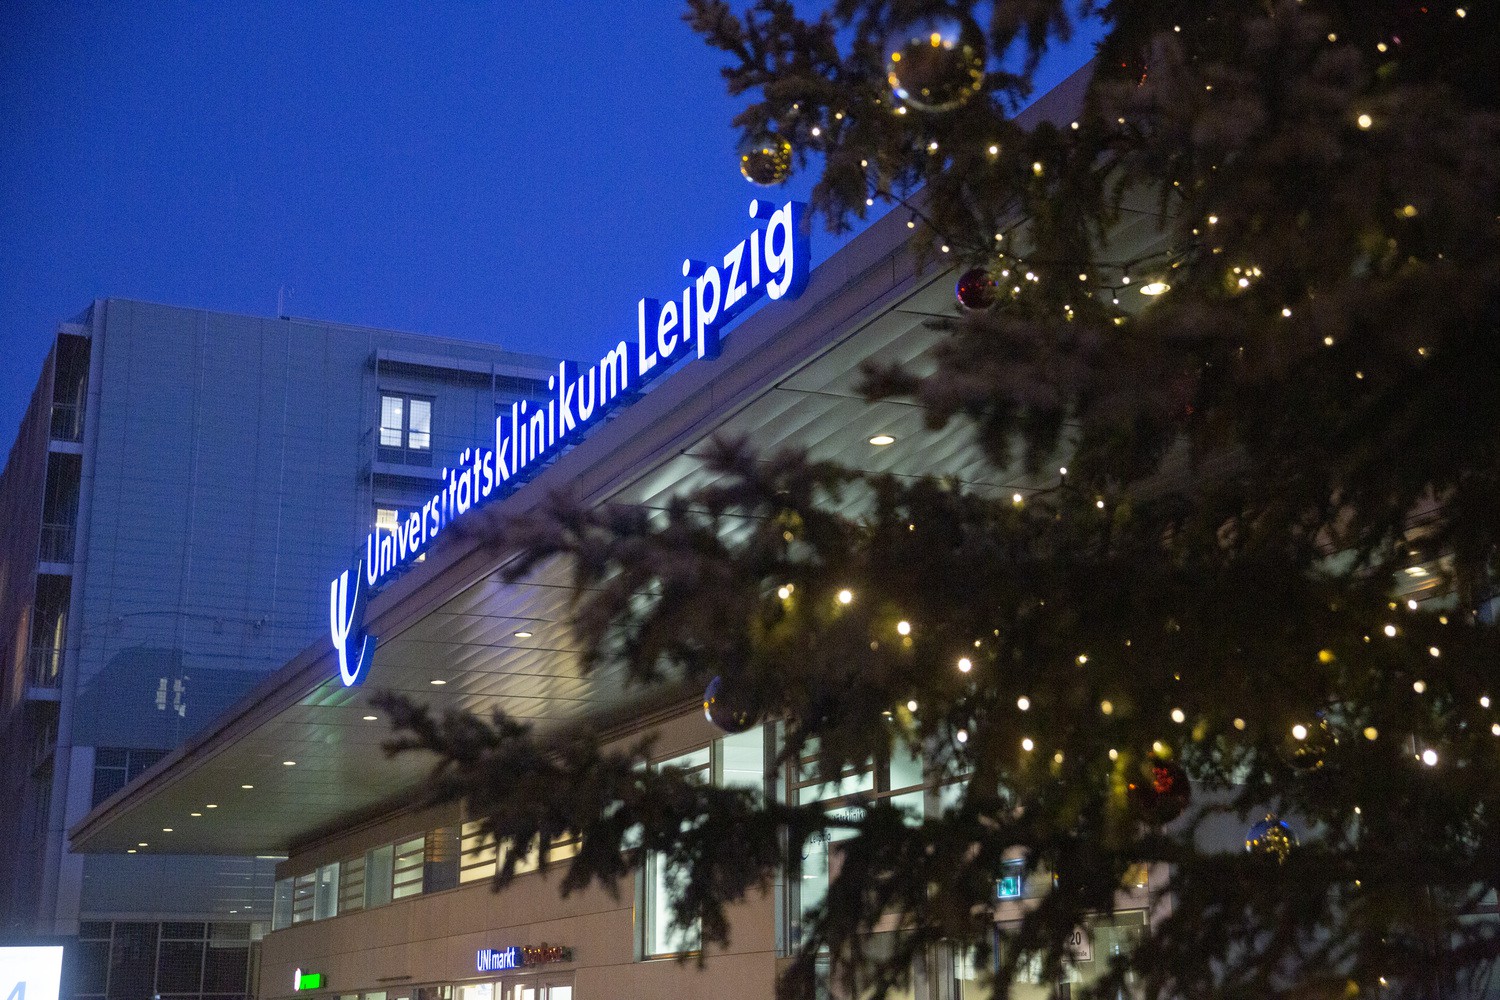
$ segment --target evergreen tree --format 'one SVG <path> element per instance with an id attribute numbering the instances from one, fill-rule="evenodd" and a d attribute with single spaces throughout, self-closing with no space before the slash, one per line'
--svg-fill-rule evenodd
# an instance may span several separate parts
<path id="1" fill-rule="evenodd" d="M 939 481 L 895 480 L 726 442 L 713 460 L 722 477 L 660 515 L 559 501 L 544 518 L 500 527 L 496 543 L 527 553 L 517 575 L 556 555 L 574 560 L 586 662 L 623 662 L 640 683 L 697 687 L 717 676 L 735 707 L 782 724 L 782 763 L 808 757 L 825 777 L 912 749 L 960 791 L 949 808 L 914 825 L 883 800 L 838 815 L 641 769 L 646 749 L 605 750 L 588 731 L 543 738 L 506 716 L 437 718 L 395 698 L 404 746 L 441 754 L 433 796 L 466 799 L 504 844 L 582 834 L 561 889 L 630 878 L 647 850 L 688 872 L 676 910 L 712 944 L 726 939 L 725 907 L 795 867 L 810 840 L 835 834 L 838 869 L 780 986 L 787 997 L 812 996 L 821 953 L 838 981 L 882 988 L 902 980 L 914 955 L 940 940 L 991 949 L 996 879 L 1009 859 L 1050 876 L 1053 888 L 998 938 L 996 996 L 1034 962 L 1049 979 L 1063 973 L 1071 931 L 1111 906 L 1133 865 L 1170 865 L 1158 919 L 1092 990 L 1106 997 L 1128 982 L 1148 996 L 1448 996 L 1479 987 L 1500 949 L 1500 675 L 1492 599 L 1500 524 L 1500 165 L 1496 5 L 1460 8 L 1402 0 L 1115 0 L 1088 11 L 1063 0 L 840 0 L 815 19 L 773 0 L 736 15 L 723 0 L 689 0 L 689 23 L 728 57 L 728 90 L 753 99 L 735 125 L 818 176 L 813 208 L 836 230 L 883 200 L 911 210 L 918 247 L 980 269 L 970 285 L 995 302 L 947 322 L 935 372 L 867 369 L 867 395 L 917 400 L 932 427 L 963 426 L 997 467 L 1068 471 L 1018 502 Z M 1014 120 L 1040 54 L 1091 14 L 1106 30 L 1076 122 L 1023 129 Z M 1241 831 L 1270 812 L 1296 829 L 1295 845 L 1272 823 L 1247 851 L 1207 836 L 1214 823 Z M 895 914 L 896 948 L 871 954 L 868 935 Z M 1127 257 L 1118 249 L 1144 216 L 1153 237 Z"/>

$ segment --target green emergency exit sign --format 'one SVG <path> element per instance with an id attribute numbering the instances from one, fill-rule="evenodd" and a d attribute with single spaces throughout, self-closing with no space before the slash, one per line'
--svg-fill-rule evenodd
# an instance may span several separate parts
<path id="1" fill-rule="evenodd" d="M 304 991 L 322 989 L 325 984 L 325 978 L 323 974 L 305 972 L 299 968 L 294 971 L 294 991 Z"/>

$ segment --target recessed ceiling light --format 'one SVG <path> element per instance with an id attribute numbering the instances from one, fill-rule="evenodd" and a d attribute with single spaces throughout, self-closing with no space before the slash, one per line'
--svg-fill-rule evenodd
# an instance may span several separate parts
<path id="1" fill-rule="evenodd" d="M 172 828 L 162 828 L 162 832 L 167 833 L 174 832 Z"/>
<path id="2" fill-rule="evenodd" d="M 217 804 L 210 803 L 205 806 L 206 809 L 214 809 L 218 808 Z"/>
<path id="3" fill-rule="evenodd" d="M 378 716 L 372 715 L 363 715 L 363 721 L 377 721 Z"/>
<path id="4" fill-rule="evenodd" d="M 146 842 L 138 842 L 138 847 L 147 847 L 150 845 Z"/>
<path id="5" fill-rule="evenodd" d="M 242 784 L 240 787 L 243 789 L 248 790 L 255 788 L 252 784 Z"/>
<path id="6" fill-rule="evenodd" d="M 869 444 L 877 446 L 885 446 L 893 443 L 896 439 L 890 434 L 883 433 L 872 436 L 869 440 Z"/>
<path id="7" fill-rule="evenodd" d="M 203 813 L 199 812 L 191 812 L 189 816 L 197 818 L 202 817 Z"/>
<path id="8" fill-rule="evenodd" d="M 127 849 L 126 853 L 129 854 L 133 854 L 137 853 L 137 850 L 133 848 L 129 849 Z"/>
<path id="9" fill-rule="evenodd" d="M 282 762 L 284 766 L 295 766 L 297 761 L 292 760 L 286 760 Z"/>
<path id="10" fill-rule="evenodd" d="M 1140 293 L 1147 296 L 1158 296 L 1170 290 L 1170 285 L 1164 281 L 1156 280 L 1147 283 L 1140 288 Z"/>
<path id="11" fill-rule="evenodd" d="M 524 630 L 518 630 L 513 633 L 514 637 L 523 639 L 530 638 L 534 635 L 531 631 L 522 629 Z"/>
<path id="12" fill-rule="evenodd" d="M 434 679 L 430 681 L 430 685 L 437 686 L 442 686 L 448 683 L 446 680 L 440 679 Z"/>

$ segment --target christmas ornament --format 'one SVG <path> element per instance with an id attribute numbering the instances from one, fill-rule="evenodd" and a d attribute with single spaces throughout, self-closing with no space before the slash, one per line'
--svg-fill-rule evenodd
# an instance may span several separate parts
<path id="1" fill-rule="evenodd" d="M 1325 713 L 1319 711 L 1310 724 L 1296 723 L 1289 729 L 1280 746 L 1280 754 L 1283 760 L 1296 771 L 1309 773 L 1323 767 L 1331 750 L 1337 743 L 1337 738 L 1328 723 Z"/>
<path id="2" fill-rule="evenodd" d="M 886 48 L 888 81 L 896 97 L 914 109 L 931 112 L 941 112 L 957 108 L 979 92 L 984 82 L 986 53 L 982 33 L 972 24 L 951 16 L 938 15 L 919 19 L 904 25 L 890 35 Z"/>
<path id="3" fill-rule="evenodd" d="M 726 700 L 722 677 L 715 676 L 708 684 L 704 694 L 703 704 L 705 717 L 716 726 L 727 733 L 735 734 L 747 731 L 755 724 L 755 715 L 742 705 Z"/>
<path id="4" fill-rule="evenodd" d="M 1274 813 L 1268 813 L 1264 819 L 1252 825 L 1247 832 L 1245 846 L 1247 853 L 1274 856 L 1281 863 L 1285 862 L 1290 853 L 1298 844 L 1296 836 L 1285 822 L 1278 819 Z"/>
<path id="5" fill-rule="evenodd" d="M 790 176 L 792 164 L 792 146 L 786 138 L 774 132 L 766 131 L 747 138 L 740 145 L 739 149 L 741 174 L 750 182 L 760 186 L 771 186 L 783 183 Z"/>
<path id="6" fill-rule="evenodd" d="M 1147 760 L 1146 773 L 1127 785 L 1130 796 L 1147 820 L 1154 825 L 1162 825 L 1170 822 L 1184 812 L 1191 800 L 1191 788 L 1188 776 L 1180 764 L 1166 757 L 1155 755 Z"/>
<path id="7" fill-rule="evenodd" d="M 955 287 L 955 292 L 958 303 L 965 309 L 973 311 L 980 311 L 990 308 L 996 300 L 997 292 L 997 284 L 986 268 L 976 267 L 964 273 L 959 279 Z"/>

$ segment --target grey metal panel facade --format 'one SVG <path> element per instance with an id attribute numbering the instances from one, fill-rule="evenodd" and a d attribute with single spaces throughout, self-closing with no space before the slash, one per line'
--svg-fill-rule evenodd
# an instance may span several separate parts
<path id="1" fill-rule="evenodd" d="M 66 856 L 61 831 L 88 810 L 95 756 L 73 748 L 174 748 L 210 721 L 268 673 L 327 631 L 327 586 L 372 528 L 376 503 L 399 507 L 433 491 L 422 480 L 492 433 L 495 410 L 526 390 L 507 371 L 547 372 L 556 362 L 487 345 L 305 320 L 255 318 L 122 300 L 97 302 L 87 321 L 94 371 L 84 443 L 65 684 L 45 845 L 31 840 L 0 871 L 1 883 L 22 860 L 46 859 L 42 891 L 6 905 L 5 922 L 18 929 L 70 934 L 80 917 L 268 916 L 270 867 L 236 860 Z M 432 466 L 414 470 L 376 464 L 381 388 L 432 398 Z M 2 603 L 24 620 L 29 596 L 8 583 Z M 25 661 L 23 629 L 7 629 L 7 661 Z M 5 520 L 24 523 L 35 511 L 8 493 Z M 381 353 L 438 362 L 420 367 L 379 361 Z M 22 578 L 35 578 L 35 531 Z M 13 455 L 6 482 L 28 479 Z"/>

